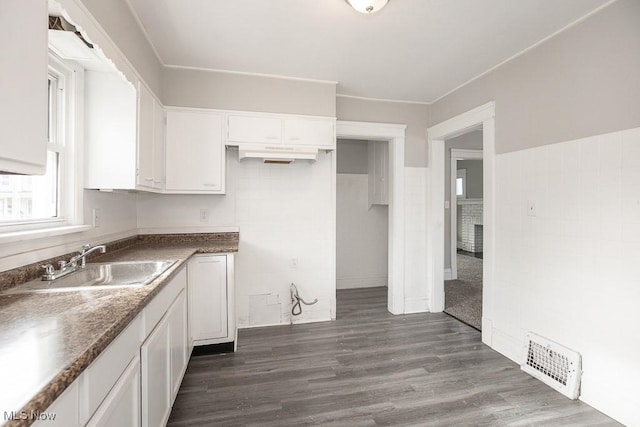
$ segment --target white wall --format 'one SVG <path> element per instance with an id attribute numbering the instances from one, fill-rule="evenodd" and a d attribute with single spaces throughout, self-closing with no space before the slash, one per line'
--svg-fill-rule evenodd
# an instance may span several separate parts
<path id="1" fill-rule="evenodd" d="M 482 160 L 459 160 L 457 163 L 457 170 L 464 169 L 466 170 L 466 199 L 483 199 L 483 164 Z"/>
<path id="2" fill-rule="evenodd" d="M 173 68 L 165 68 L 163 72 L 163 104 L 169 106 L 194 107 L 205 108 L 313 115 L 335 117 L 336 113 L 336 83 L 320 82 L 263 76 L 201 70 Z"/>
<path id="3" fill-rule="evenodd" d="M 426 266 L 427 255 L 426 242 L 426 219 L 427 209 L 425 196 L 427 189 L 427 168 L 419 167 L 405 167 L 405 219 L 404 223 L 405 249 L 404 265 L 405 271 L 405 313 L 426 312 L 429 308 L 428 290 L 426 284 L 427 275 Z"/>
<path id="4" fill-rule="evenodd" d="M 257 160 L 238 161 L 237 151 L 227 151 L 227 194 L 223 196 L 189 195 L 165 195 L 139 194 L 138 225 L 141 229 L 179 229 L 187 231 L 205 226 L 240 226 L 240 249 L 235 258 L 238 326 L 242 327 L 289 323 L 290 298 L 289 287 L 292 282 L 296 284 L 302 297 L 307 300 L 320 299 L 316 305 L 303 307 L 303 315 L 296 317 L 295 322 L 330 320 L 335 294 L 334 250 L 331 237 L 335 231 L 332 219 L 333 204 L 332 153 L 320 153 L 316 163 L 301 161 L 288 165 L 266 165 Z M 199 212 L 202 207 L 209 209 L 209 220 L 206 224 L 199 221 Z"/>
<path id="5" fill-rule="evenodd" d="M 100 226 L 84 232 L 55 237 L 25 240 L 13 243 L 6 243 L 0 246 L 0 271 L 4 271 L 14 268 L 78 250 L 85 243 L 97 244 L 135 235 L 137 224 L 136 197 L 134 194 L 122 193 L 107 193 L 91 190 L 84 190 L 84 222 L 90 224 L 92 219 L 92 210 L 98 207 L 100 215 Z"/>
<path id="6" fill-rule="evenodd" d="M 338 173 L 337 178 L 336 214 L 337 220 L 337 250 L 336 285 L 338 289 L 386 286 L 388 275 L 388 206 L 374 205 L 369 209 L 368 196 L 368 174 L 348 174 Z"/>
<path id="7" fill-rule="evenodd" d="M 640 128 L 607 134 L 499 155 L 496 159 L 496 242 L 493 326 L 493 347 L 519 362 L 524 331 L 533 331 L 578 351 L 583 358 L 582 400 L 628 425 L 640 425 L 637 385 L 640 381 L 640 367 L 637 362 L 640 351 L 640 290 L 637 266 L 640 249 Z M 527 209 L 530 204 L 535 206 L 536 216 L 528 216 Z"/>
<path id="8" fill-rule="evenodd" d="M 640 86 L 637 76 L 640 72 L 640 3 L 636 0 L 618 0 L 583 21 L 455 91 L 431 105 L 427 120 L 429 127 L 483 104 L 494 101 L 496 110 L 495 141 L 497 153 L 504 153 L 638 126 L 640 122 L 639 108 Z"/>

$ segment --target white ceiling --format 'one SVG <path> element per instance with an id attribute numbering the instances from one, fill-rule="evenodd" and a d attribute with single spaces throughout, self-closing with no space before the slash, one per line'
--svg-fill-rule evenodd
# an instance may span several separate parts
<path id="1" fill-rule="evenodd" d="M 375 14 L 365 15 L 356 12 L 343 0 L 129 0 L 164 65 L 191 67 L 312 79 L 338 81 L 338 94 L 385 99 L 431 102 L 527 48 L 588 14 L 608 0 L 391 0 L 385 9 Z"/>

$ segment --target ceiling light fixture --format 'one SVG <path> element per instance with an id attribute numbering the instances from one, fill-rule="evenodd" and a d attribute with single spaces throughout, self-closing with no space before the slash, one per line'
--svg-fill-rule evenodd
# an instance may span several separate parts
<path id="1" fill-rule="evenodd" d="M 387 4 L 389 0 L 345 0 L 348 4 L 352 6 L 355 10 L 361 13 L 367 14 L 374 13 L 380 10 Z"/>

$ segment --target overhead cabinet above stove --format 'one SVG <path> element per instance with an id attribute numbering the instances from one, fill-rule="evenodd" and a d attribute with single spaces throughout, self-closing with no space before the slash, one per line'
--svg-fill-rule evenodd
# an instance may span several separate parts
<path id="1" fill-rule="evenodd" d="M 318 149 L 331 150 L 335 149 L 336 143 L 335 124 L 337 119 L 328 117 L 303 116 L 251 113 L 229 113 L 227 123 L 227 145 L 236 146 L 261 144 L 270 145 L 301 146 L 313 147 Z"/>

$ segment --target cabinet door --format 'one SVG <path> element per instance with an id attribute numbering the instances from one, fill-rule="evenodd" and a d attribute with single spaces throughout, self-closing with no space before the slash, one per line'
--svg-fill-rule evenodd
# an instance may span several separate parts
<path id="1" fill-rule="evenodd" d="M 80 425 L 78 414 L 79 408 L 79 382 L 77 379 L 43 412 L 48 415 L 32 424 L 35 427 L 74 427 Z M 56 415 L 54 419 L 48 419 L 50 413 L 51 416 Z"/>
<path id="2" fill-rule="evenodd" d="M 329 119 L 285 119 L 285 136 L 284 143 L 288 145 L 301 145 L 329 147 L 335 147 L 336 141 L 334 121 Z"/>
<path id="3" fill-rule="evenodd" d="M 369 163 L 368 170 L 369 178 L 369 205 L 377 204 L 382 205 L 388 205 L 388 161 L 389 157 L 388 152 L 388 143 L 381 141 L 369 141 L 368 145 Z"/>
<path id="4" fill-rule="evenodd" d="M 165 168 L 165 143 L 164 139 L 165 133 L 165 125 L 164 110 L 160 104 L 154 98 L 153 107 L 153 163 L 152 167 L 153 171 L 153 188 L 158 189 L 162 189 L 164 180 Z"/>
<path id="5" fill-rule="evenodd" d="M 170 387 L 170 355 L 169 330 L 166 315 L 158 324 L 141 347 L 142 385 L 142 426 L 147 427 L 165 426 L 171 410 Z"/>
<path id="6" fill-rule="evenodd" d="M 189 265 L 189 280 L 190 328 L 194 341 L 211 340 L 228 337 L 227 287 L 226 256 L 214 255 L 201 255 L 193 258 Z"/>
<path id="7" fill-rule="evenodd" d="M 138 136 L 137 159 L 137 185 L 152 188 L 154 184 L 154 178 L 153 163 L 154 157 L 153 153 L 154 145 L 154 98 L 144 85 L 139 84 L 138 115 Z"/>
<path id="8" fill-rule="evenodd" d="M 2 75 L 0 79 L 0 91 L 2 98 L 0 109 L 0 171 L 23 174 L 44 174 L 46 164 L 47 124 L 47 74 L 48 70 L 47 37 L 47 0 L 1 0 L 0 5 L 0 23 L 4 36 L 0 40 L 0 67 Z M 29 35 L 24 38 L 17 35 Z"/>
<path id="9" fill-rule="evenodd" d="M 174 401 L 179 389 L 183 375 L 187 365 L 188 359 L 187 350 L 188 346 L 187 339 L 187 321 L 186 298 L 185 291 L 182 291 L 177 297 L 169 311 L 168 320 L 169 324 L 170 346 L 171 393 L 171 401 Z"/>
<path id="10" fill-rule="evenodd" d="M 239 116 L 230 115 L 228 118 L 228 140 L 232 142 L 245 143 L 264 143 L 281 144 L 282 140 L 282 122 L 281 118 L 265 117 Z"/>
<path id="11" fill-rule="evenodd" d="M 222 138 L 223 118 L 221 114 L 201 111 L 175 111 L 169 110 L 167 114 L 166 143 L 166 190 L 175 192 L 224 193 L 224 146 Z"/>
<path id="12" fill-rule="evenodd" d="M 128 426 L 135 427 L 140 426 L 141 421 L 140 402 L 140 358 L 136 355 L 100 406 L 87 425 L 93 427 Z"/>

